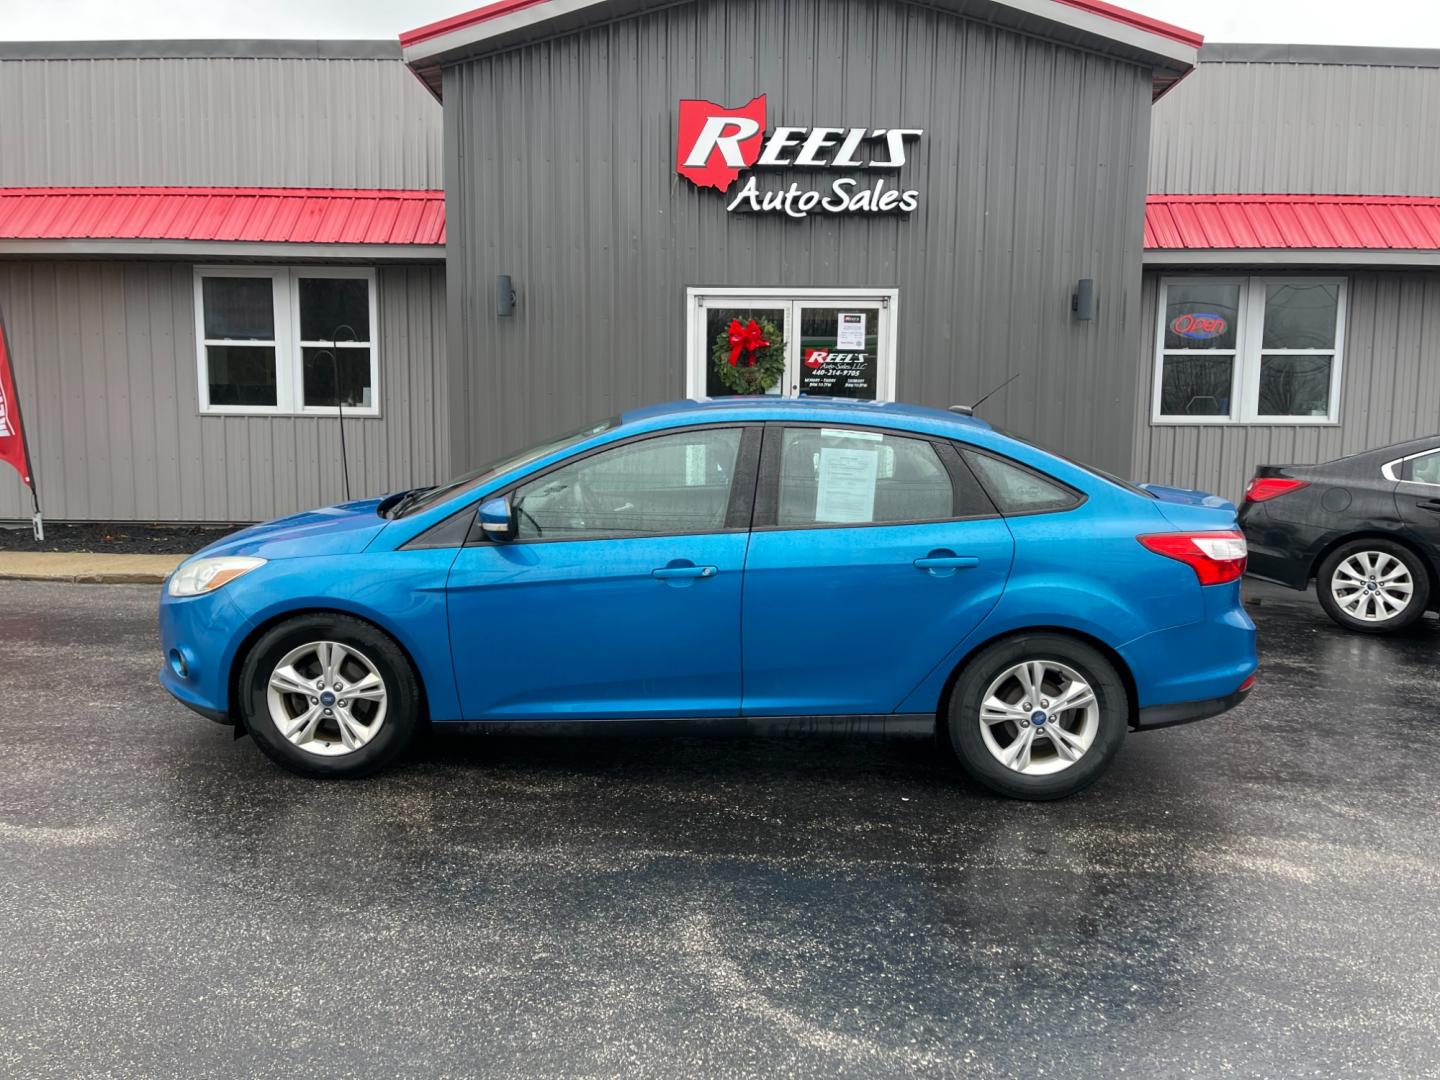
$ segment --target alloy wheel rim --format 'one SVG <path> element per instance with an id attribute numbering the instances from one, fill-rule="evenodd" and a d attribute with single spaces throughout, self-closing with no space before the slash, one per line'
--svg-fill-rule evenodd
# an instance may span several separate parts
<path id="1" fill-rule="evenodd" d="M 1053 660 L 1029 659 L 1008 667 L 991 682 L 982 699 L 979 716 L 980 735 L 989 753 L 1006 768 L 1025 775 L 1050 775 L 1070 768 L 1088 752 L 1099 732 L 1100 706 L 1093 688 L 1075 668 Z"/>
<path id="2" fill-rule="evenodd" d="M 1338 565 L 1332 575 L 1330 586 L 1332 597 L 1339 608 L 1351 617 L 1364 622 L 1385 622 L 1398 616 L 1409 607 L 1414 593 L 1414 582 L 1410 571 L 1403 561 L 1388 552 L 1376 551 L 1363 551 L 1352 554 Z"/>
<path id="3" fill-rule="evenodd" d="M 383 725 L 387 711 L 387 687 L 375 664 L 355 647 L 332 641 L 309 642 L 288 652 L 275 666 L 267 684 L 267 703 L 271 721 L 286 740 L 305 753 L 328 757 L 354 753 L 372 741 Z"/>

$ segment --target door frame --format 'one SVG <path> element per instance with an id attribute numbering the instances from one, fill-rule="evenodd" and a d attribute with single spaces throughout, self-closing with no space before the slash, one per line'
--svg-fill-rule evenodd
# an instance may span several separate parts
<path id="1" fill-rule="evenodd" d="M 878 305 L 879 312 L 876 401 L 894 401 L 896 396 L 896 350 L 898 335 L 898 288 L 867 288 L 692 286 L 686 289 L 685 390 L 688 398 L 705 397 L 710 350 L 705 328 L 704 301 L 713 298 L 733 302 L 754 301 L 758 306 L 768 304 L 789 308 L 793 318 L 799 304 L 811 305 L 833 301 L 840 307 L 852 301 Z M 799 334 L 792 334 L 787 344 L 786 373 L 780 397 L 795 397 L 788 388 L 799 378 Z"/>

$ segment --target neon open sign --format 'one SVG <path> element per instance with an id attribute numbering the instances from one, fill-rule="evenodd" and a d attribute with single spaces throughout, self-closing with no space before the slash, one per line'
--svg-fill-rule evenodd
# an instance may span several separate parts
<path id="1" fill-rule="evenodd" d="M 1175 335 L 1194 340 L 1208 340 L 1224 335 L 1228 329 L 1228 321 L 1220 315 L 1209 313 L 1182 314 L 1172 321 L 1171 330 Z"/>

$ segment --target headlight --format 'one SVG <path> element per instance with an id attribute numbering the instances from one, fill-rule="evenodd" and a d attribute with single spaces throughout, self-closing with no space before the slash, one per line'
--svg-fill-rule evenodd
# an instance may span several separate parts
<path id="1" fill-rule="evenodd" d="M 182 565 L 171 575 L 168 585 L 168 594 L 173 597 L 185 597 L 198 595 L 214 591 L 239 577 L 264 564 L 266 560 L 254 557 L 232 556 L 219 556 L 199 559 Z"/>

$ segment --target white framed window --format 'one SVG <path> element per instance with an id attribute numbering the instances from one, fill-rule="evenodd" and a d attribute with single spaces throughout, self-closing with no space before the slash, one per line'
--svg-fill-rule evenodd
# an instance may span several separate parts
<path id="1" fill-rule="evenodd" d="M 194 282 L 199 410 L 208 414 L 315 415 L 379 415 L 379 373 L 376 278 L 373 268 L 322 266 L 305 267 L 227 266 L 195 268 Z"/>
<path id="2" fill-rule="evenodd" d="M 1343 278 L 1176 276 L 1161 280 L 1158 302 L 1152 424 L 1219 424 L 1236 423 L 1274 425 L 1334 424 L 1338 422 L 1345 318 L 1346 282 Z"/>

